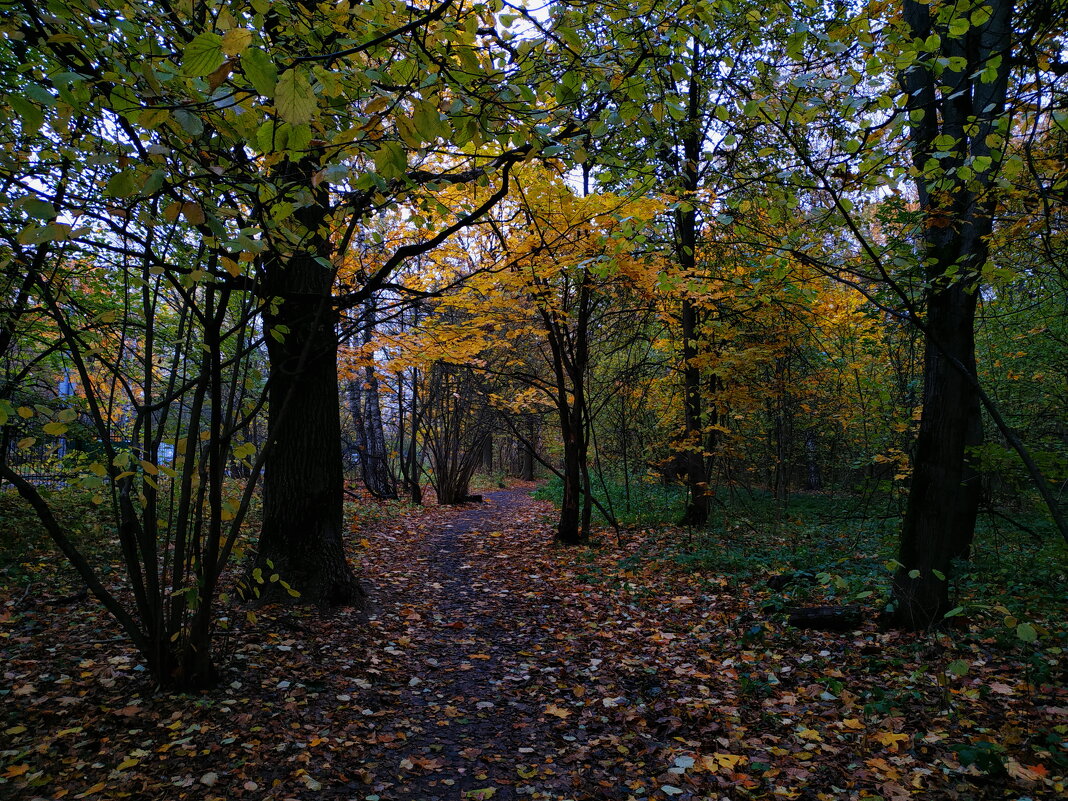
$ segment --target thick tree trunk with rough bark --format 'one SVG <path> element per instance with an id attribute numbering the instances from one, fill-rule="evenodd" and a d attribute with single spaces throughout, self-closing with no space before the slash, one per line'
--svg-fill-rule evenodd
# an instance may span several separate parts
<path id="1" fill-rule="evenodd" d="M 950 607 L 948 578 L 951 574 L 951 561 L 970 545 L 977 512 L 979 483 L 975 471 L 968 466 L 967 449 L 974 436 L 973 420 L 979 417 L 979 401 L 972 384 L 948 360 L 955 359 L 975 371 L 973 326 L 977 293 L 958 283 L 943 292 L 935 293 L 928 301 L 929 331 L 938 344 L 928 341 L 924 370 L 924 404 L 916 446 L 910 493 L 901 535 L 898 560 L 901 564 L 894 581 L 898 621 L 907 628 L 923 629 L 940 623 Z"/>
<path id="2" fill-rule="evenodd" d="M 345 556 L 343 541 L 343 473 L 340 410 L 337 379 L 337 316 L 330 297 L 335 273 L 329 265 L 331 246 L 327 230 L 326 188 L 317 193 L 318 202 L 294 212 L 305 232 L 300 249 L 290 254 L 267 253 L 262 260 L 262 290 L 267 309 L 264 315 L 269 362 L 268 421 L 269 440 L 263 483 L 263 521 L 256 562 L 265 579 L 274 574 L 300 594 L 297 601 L 327 605 L 361 604 L 364 595 Z M 310 158 L 296 164 L 288 162 L 279 167 L 284 179 L 309 186 L 317 164 Z M 245 578 L 261 596 L 284 600 L 291 596 L 276 582 L 256 583 L 251 574 Z"/>

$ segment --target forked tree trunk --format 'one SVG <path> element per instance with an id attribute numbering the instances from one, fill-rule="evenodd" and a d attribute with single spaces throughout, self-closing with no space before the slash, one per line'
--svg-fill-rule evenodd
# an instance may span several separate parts
<path id="1" fill-rule="evenodd" d="M 953 36 L 944 24 L 936 26 L 931 7 L 916 0 L 904 0 L 904 18 L 914 38 L 926 40 L 935 32 L 942 38 L 939 56 L 962 63 L 956 70 L 947 67 L 936 76 L 931 67 L 915 64 L 902 79 L 914 120 L 911 133 L 920 206 L 924 214 L 924 264 L 926 276 L 926 333 L 923 406 L 907 509 L 901 534 L 899 566 L 894 579 L 895 616 L 899 625 L 914 630 L 941 624 L 950 606 L 948 581 L 953 558 L 967 555 L 973 537 L 980 493 L 979 476 L 970 450 L 981 443 L 980 404 L 974 346 L 975 313 L 996 200 L 995 178 L 1000 156 L 993 148 L 999 136 L 994 130 L 1005 109 L 1010 63 L 1012 0 L 989 0 L 990 19 L 969 28 L 963 36 Z M 953 141 L 952 153 L 936 162 L 942 175 L 930 175 L 939 136 Z M 973 178 L 964 182 L 958 172 L 966 159 L 987 159 L 989 167 L 975 170 Z"/>

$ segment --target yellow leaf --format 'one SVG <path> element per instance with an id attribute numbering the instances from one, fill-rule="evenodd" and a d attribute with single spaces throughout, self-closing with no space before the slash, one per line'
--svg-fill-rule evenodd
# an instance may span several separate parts
<path id="1" fill-rule="evenodd" d="M 909 739 L 909 735 L 905 734 L 900 734 L 888 732 L 879 732 L 872 736 L 880 744 L 896 752 L 899 748 L 900 743 L 905 742 Z"/>
<path id="2" fill-rule="evenodd" d="M 140 464 L 145 473 L 153 476 L 158 475 L 159 471 L 157 467 L 153 464 L 145 460 L 140 460 Z"/>
<path id="3" fill-rule="evenodd" d="M 571 711 L 560 707 L 555 704 L 549 704 L 545 709 L 545 714 L 556 716 L 562 719 L 568 717 L 571 713 Z"/>
<path id="4" fill-rule="evenodd" d="M 126 770 L 139 764 L 139 760 L 134 758 L 127 758 L 117 766 L 117 770 Z"/>
<path id="5" fill-rule="evenodd" d="M 797 735 L 802 739 L 814 741 L 822 741 L 822 738 L 818 731 L 811 729 L 802 729 Z"/>
<path id="6" fill-rule="evenodd" d="M 858 719 L 844 719 L 842 722 L 843 727 L 856 730 L 860 730 L 864 728 L 864 724 Z"/>
<path id="7" fill-rule="evenodd" d="M 225 54 L 229 56 L 235 56 L 240 54 L 248 47 L 252 40 L 252 31 L 242 28 L 236 28 L 228 31 L 222 36 L 222 49 Z"/>
<path id="8" fill-rule="evenodd" d="M 8 767 L 4 774 L 4 778 L 12 778 L 17 777 L 26 773 L 30 770 L 30 766 L 26 763 Z"/>
<path id="9" fill-rule="evenodd" d="M 181 212 L 187 222 L 193 225 L 200 225 L 205 223 L 206 217 L 203 209 L 198 203 L 186 202 L 181 205 Z"/>
<path id="10" fill-rule="evenodd" d="M 31 418 L 34 414 L 34 411 L 31 407 L 25 406 L 20 406 L 17 410 L 19 416 L 25 419 Z"/>
<path id="11" fill-rule="evenodd" d="M 183 205 L 181 201 L 173 201 L 164 208 L 163 215 L 164 219 L 168 222 L 174 222 L 180 213 Z"/>
<path id="12" fill-rule="evenodd" d="M 714 765 L 709 763 L 709 757 L 704 757 L 703 762 L 706 768 L 710 770 L 723 769 L 730 771 L 734 771 L 737 766 L 746 762 L 749 759 L 743 755 L 736 755 L 717 752 L 712 755 L 711 759 L 714 760 Z"/>

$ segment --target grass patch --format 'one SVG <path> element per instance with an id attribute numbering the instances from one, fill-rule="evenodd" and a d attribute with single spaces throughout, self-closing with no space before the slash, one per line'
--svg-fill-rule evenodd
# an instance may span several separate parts
<path id="1" fill-rule="evenodd" d="M 642 476 L 634 476 L 628 482 L 620 478 L 605 477 L 603 481 L 594 475 L 592 479 L 594 497 L 613 514 L 621 525 L 631 527 L 646 527 L 672 524 L 680 518 L 685 507 L 686 491 L 683 487 L 649 482 Z M 563 481 L 554 476 L 534 493 L 534 497 L 541 500 L 548 500 L 560 506 L 563 494 Z M 593 512 L 595 525 L 607 525 L 611 522 L 595 507 Z"/>

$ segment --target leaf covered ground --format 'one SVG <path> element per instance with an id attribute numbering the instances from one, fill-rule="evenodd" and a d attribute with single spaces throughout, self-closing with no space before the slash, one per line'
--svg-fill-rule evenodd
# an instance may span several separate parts
<path id="1" fill-rule="evenodd" d="M 15 799 L 358 799 L 362 801 L 457 799 L 847 799 L 880 798 L 1038 799 L 1063 797 L 1068 779 L 1068 694 L 1058 653 L 990 634 L 965 621 L 954 631 L 921 637 L 880 630 L 874 618 L 846 635 L 787 628 L 771 589 L 659 559 L 641 535 L 569 552 L 551 544 L 552 507 L 516 489 L 489 493 L 485 505 L 420 510 L 363 520 L 354 554 L 375 605 L 365 614 L 267 607 L 253 617 L 235 607 L 230 632 L 220 639 L 226 676 L 213 692 L 173 696 L 158 694 L 118 631 L 51 558 L 25 559 L 0 590 L 0 698 L 0 797 Z"/>

